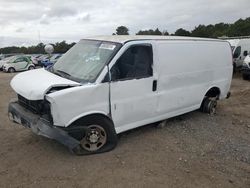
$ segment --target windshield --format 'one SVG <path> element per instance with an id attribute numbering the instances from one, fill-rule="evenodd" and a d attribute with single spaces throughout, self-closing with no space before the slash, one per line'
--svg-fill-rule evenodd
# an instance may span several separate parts
<path id="1" fill-rule="evenodd" d="M 52 71 L 56 74 L 78 82 L 94 82 L 101 71 L 108 62 L 116 52 L 119 48 L 121 44 L 109 42 L 89 40 L 82 40 L 74 46 L 64 55 L 56 62 L 52 68 Z"/>

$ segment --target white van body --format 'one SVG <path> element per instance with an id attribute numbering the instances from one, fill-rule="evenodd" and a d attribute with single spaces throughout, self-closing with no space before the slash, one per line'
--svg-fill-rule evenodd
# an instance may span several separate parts
<path id="1" fill-rule="evenodd" d="M 246 56 L 250 53 L 250 38 L 245 38 L 241 39 L 232 39 L 227 41 L 230 42 L 231 45 L 233 50 L 233 57 L 236 68 L 241 68 L 244 60 Z"/>
<path id="2" fill-rule="evenodd" d="M 218 99 L 225 99 L 229 93 L 232 76 L 232 57 L 231 48 L 228 42 L 221 40 L 181 37 L 143 36 L 105 36 L 88 38 L 86 40 L 115 42 L 121 44 L 120 48 L 107 65 L 102 69 L 94 83 L 81 83 L 63 78 L 44 69 L 38 69 L 19 74 L 12 79 L 11 85 L 15 92 L 26 100 L 45 100 L 49 101 L 53 120 L 53 126 L 60 127 L 68 127 L 78 120 L 92 114 L 98 114 L 107 117 L 112 121 L 117 134 L 140 126 L 159 121 L 195 110 L 199 109 L 205 96 L 211 91 L 218 91 Z M 141 78 L 114 80 L 105 81 L 105 78 L 112 75 L 111 71 L 123 54 L 128 51 L 131 47 L 140 48 L 146 46 L 152 50 L 152 73 L 148 76 Z M 60 90 L 50 91 L 54 87 L 68 87 Z"/>

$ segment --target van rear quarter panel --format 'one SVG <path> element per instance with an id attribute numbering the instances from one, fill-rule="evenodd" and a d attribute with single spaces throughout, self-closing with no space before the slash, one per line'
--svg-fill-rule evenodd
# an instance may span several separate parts
<path id="1" fill-rule="evenodd" d="M 218 87 L 221 92 L 220 99 L 225 98 L 230 88 L 232 73 L 232 57 L 230 45 L 226 42 L 216 41 L 177 41 L 156 41 L 154 51 L 154 67 L 156 70 L 158 77 L 158 91 L 157 89 L 158 100 L 157 109 L 160 114 L 165 113 L 169 113 L 175 111 L 179 111 L 182 109 L 195 109 L 199 108 L 205 94 L 211 87 Z"/>

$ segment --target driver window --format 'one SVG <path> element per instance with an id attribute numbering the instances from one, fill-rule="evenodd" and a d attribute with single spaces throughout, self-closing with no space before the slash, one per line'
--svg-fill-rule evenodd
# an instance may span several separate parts
<path id="1" fill-rule="evenodd" d="M 148 45 L 137 45 L 131 47 L 127 49 L 124 53 L 118 60 L 111 70 L 111 79 L 112 81 L 121 80 L 135 79 L 144 78 L 152 76 L 153 73 L 152 68 L 153 59 L 152 52 L 152 47 Z"/>
<path id="2" fill-rule="evenodd" d="M 15 63 L 16 61 L 16 63 L 24 61 L 23 60 L 23 58 L 19 58 L 17 59 L 16 59 Z"/>
<path id="3" fill-rule="evenodd" d="M 241 52 L 241 46 L 238 46 L 235 50 L 234 55 L 233 53 L 233 58 L 238 58 L 240 56 Z"/>

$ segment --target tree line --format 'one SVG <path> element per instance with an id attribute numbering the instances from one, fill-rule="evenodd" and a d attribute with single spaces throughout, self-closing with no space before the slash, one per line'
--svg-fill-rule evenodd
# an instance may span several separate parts
<path id="1" fill-rule="evenodd" d="M 15 53 L 32 54 L 43 54 L 45 53 L 44 46 L 45 48 L 45 44 L 44 43 L 40 43 L 35 46 L 24 47 L 20 47 L 15 46 L 0 48 L 0 54 L 8 54 Z M 58 42 L 54 44 L 52 44 L 54 48 L 54 52 L 52 53 L 64 53 L 70 49 L 76 43 L 69 43 L 69 44 L 65 41 L 61 41 L 63 42 Z"/>
<path id="2" fill-rule="evenodd" d="M 197 26 L 191 31 L 186 30 L 182 28 L 177 29 L 174 33 L 170 34 L 169 34 L 166 29 L 165 31 L 160 31 L 157 27 L 154 31 L 154 29 L 145 30 L 141 30 L 136 33 L 136 35 L 166 35 L 181 36 L 202 37 L 209 38 L 228 37 L 249 36 L 250 36 L 250 17 L 249 17 L 245 19 L 240 19 L 235 22 L 231 24 L 227 23 L 218 23 L 214 25 L 211 24 L 207 25 L 199 25 Z M 119 26 L 116 30 L 116 32 L 112 34 L 114 35 L 129 35 L 129 29 L 125 26 Z"/>
<path id="3" fill-rule="evenodd" d="M 205 25 L 200 25 L 196 26 L 193 30 L 189 31 L 182 28 L 177 29 L 175 32 L 171 34 L 166 30 L 160 31 L 157 27 L 156 29 L 140 30 L 135 35 L 165 35 L 182 36 L 201 37 L 210 38 L 227 37 L 250 36 L 250 17 L 249 17 L 245 19 L 240 19 L 231 24 L 227 23 L 219 23 L 212 25 L 213 24 Z M 25 47 L 16 47 L 16 46 L 0 48 L 0 54 L 17 53 L 31 54 L 35 54 L 39 53 L 40 54 L 45 53 L 44 48 L 45 44 L 41 43 L 35 46 Z M 64 53 L 76 43 L 71 43 L 69 44 L 65 41 L 61 41 L 51 45 L 55 46 L 54 47 L 54 53 Z M 112 35 L 129 35 L 129 28 L 125 26 L 118 26 L 116 32 Z"/>

